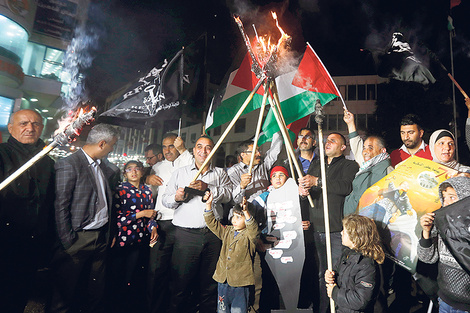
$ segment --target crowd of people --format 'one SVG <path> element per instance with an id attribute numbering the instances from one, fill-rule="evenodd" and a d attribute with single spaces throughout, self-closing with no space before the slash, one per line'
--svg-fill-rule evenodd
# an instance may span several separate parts
<path id="1" fill-rule="evenodd" d="M 349 140 L 336 131 L 327 135 L 324 147 L 325 177 L 321 174 L 321 163 L 315 131 L 307 127 L 297 133 L 297 161 L 303 173 L 289 172 L 288 162 L 279 158 L 283 143 L 280 133 L 274 135 L 269 149 L 264 155 L 249 141 L 240 143 L 235 156 L 228 156 L 225 169 L 206 161 L 214 146 L 213 140 L 205 134 L 197 140 L 191 153 L 175 133 L 164 134 L 161 144 L 152 144 L 145 149 L 146 167 L 137 160 L 127 162 L 122 170 L 105 158 L 118 140 L 119 132 L 114 126 L 99 124 L 92 128 L 82 149 L 56 162 L 46 155 L 0 192 L 0 274 L 2 285 L 7 287 L 0 295 L 4 312 L 23 312 L 29 296 L 36 272 L 40 268 L 48 267 L 52 289 L 46 305 L 46 312 L 265 312 L 283 308 L 283 300 L 266 260 L 267 205 L 271 191 L 283 187 L 290 176 L 298 185 L 298 200 L 300 204 L 305 253 L 298 307 L 324 313 L 329 311 L 330 299 L 334 300 L 338 312 L 388 312 L 409 311 L 412 275 L 386 259 L 376 224 L 369 218 L 355 214 L 362 194 L 413 154 L 455 169 L 459 174 L 440 185 L 441 204 L 445 206 L 469 196 L 470 168 L 456 161 L 454 135 L 446 130 L 437 130 L 431 135 L 429 145 L 424 142 L 419 117 L 412 114 L 403 117 L 400 125 L 401 147 L 388 154 L 384 140 L 379 136 L 359 137 L 352 112 L 344 111 L 344 121 L 348 128 Z M 421 218 L 422 234 L 417 253 L 421 262 L 438 264 L 439 312 L 470 312 L 470 277 L 447 248 L 433 226 L 434 213 L 427 213 Z M 0 181 L 4 180 L 45 146 L 40 138 L 43 127 L 41 115 L 34 110 L 20 110 L 12 115 L 8 128 L 11 135 L 7 142 L 0 145 Z M 324 222 L 323 188 L 327 190 L 329 234 Z M 327 267 L 327 235 L 330 239 L 333 269 Z M 391 305 L 387 299 L 390 289 L 395 289 L 396 301 Z M 348 141 L 352 157 L 345 157 Z"/>

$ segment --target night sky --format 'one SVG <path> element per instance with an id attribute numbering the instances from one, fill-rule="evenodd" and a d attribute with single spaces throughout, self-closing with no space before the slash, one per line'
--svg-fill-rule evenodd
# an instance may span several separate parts
<path id="1" fill-rule="evenodd" d="M 310 43 L 333 76 L 344 75 L 375 74 L 375 69 L 370 50 L 383 49 L 389 42 L 394 31 L 401 31 L 408 40 L 417 56 L 425 63 L 429 62 L 424 46 L 435 52 L 443 64 L 450 70 L 449 35 L 447 28 L 447 18 L 449 11 L 449 0 L 416 0 L 410 1 L 368 0 L 364 1 L 350 0 L 247 1 L 187 0 L 134 0 L 92 0 L 90 23 L 102 25 L 105 29 L 91 68 L 85 72 L 90 97 L 100 102 L 110 93 L 167 58 L 171 58 L 180 48 L 193 42 L 206 31 L 208 35 L 207 68 L 212 83 L 220 84 L 227 72 L 237 67 L 246 51 L 242 38 L 232 17 L 233 13 L 240 15 L 251 37 L 251 26 L 253 22 L 261 33 L 271 10 L 277 11 L 281 27 L 293 38 L 291 49 L 295 52 L 302 53 L 306 42 Z M 468 0 L 463 0 L 460 5 L 451 9 L 457 36 L 454 40 L 455 77 L 465 90 L 470 94 L 470 4 Z M 463 105 L 463 97 L 457 93 L 457 98 Z"/>

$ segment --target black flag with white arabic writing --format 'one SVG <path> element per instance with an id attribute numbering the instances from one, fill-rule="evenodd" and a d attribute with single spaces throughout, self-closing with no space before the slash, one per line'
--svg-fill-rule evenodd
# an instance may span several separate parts
<path id="1" fill-rule="evenodd" d="M 200 104 L 204 86 L 202 78 L 204 74 L 203 59 L 204 51 L 202 35 L 196 42 L 181 50 L 169 61 L 165 59 L 162 64 L 153 68 L 144 76 L 135 81 L 112 105 L 110 109 L 99 116 L 97 121 L 122 126 L 142 129 L 157 126 L 163 127 L 170 121 L 179 119 L 183 108 Z"/>
<path id="2" fill-rule="evenodd" d="M 146 75 L 140 78 L 119 98 L 115 101 L 110 109 L 99 116 L 99 122 L 101 122 L 128 127 L 144 128 L 157 126 L 163 112 L 173 110 L 180 105 L 180 98 L 182 90 L 183 78 L 183 73 L 182 69 L 183 65 L 183 50 L 180 50 L 171 61 L 164 60 L 162 64 L 157 67 L 152 68 Z M 157 121 L 157 113 L 159 117 Z"/>

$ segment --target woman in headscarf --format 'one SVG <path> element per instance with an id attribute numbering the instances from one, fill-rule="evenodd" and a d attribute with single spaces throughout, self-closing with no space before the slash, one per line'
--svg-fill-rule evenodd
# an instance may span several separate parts
<path id="1" fill-rule="evenodd" d="M 452 133 L 447 130 L 441 129 L 435 131 L 431 136 L 429 141 L 430 149 L 433 159 L 433 161 L 454 169 L 460 172 L 465 172 L 470 173 L 470 167 L 460 164 L 456 161 L 455 156 L 455 139 Z"/>

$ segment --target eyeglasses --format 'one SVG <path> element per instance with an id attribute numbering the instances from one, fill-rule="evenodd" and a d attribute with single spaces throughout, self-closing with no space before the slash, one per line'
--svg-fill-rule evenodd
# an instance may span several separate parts
<path id="1" fill-rule="evenodd" d="M 140 167 L 136 167 L 132 168 L 129 168 L 125 169 L 126 174 L 127 173 L 131 173 L 133 171 L 139 172 L 143 169 Z"/>
<path id="2" fill-rule="evenodd" d="M 298 135 L 298 139 L 304 139 L 308 140 L 309 139 L 313 139 L 313 137 L 309 135 Z"/>
<path id="3" fill-rule="evenodd" d="M 250 150 L 246 150 L 248 151 L 244 151 L 244 153 L 248 154 L 254 152 Z M 258 149 L 257 148 L 256 153 L 260 153 L 260 150 Z"/>
<path id="4" fill-rule="evenodd" d="M 152 158 L 156 157 L 156 155 L 152 155 L 154 156 L 146 157 L 146 159 L 147 161 L 152 159 Z"/>

